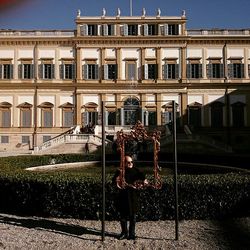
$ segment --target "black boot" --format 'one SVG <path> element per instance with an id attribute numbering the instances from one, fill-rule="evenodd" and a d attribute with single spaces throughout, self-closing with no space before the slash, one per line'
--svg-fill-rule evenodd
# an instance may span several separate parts
<path id="1" fill-rule="evenodd" d="M 135 217 L 134 217 L 130 219 L 129 230 L 129 235 L 128 239 L 130 240 L 134 240 L 136 239 L 135 232 L 135 227 L 136 221 Z"/>
<path id="2" fill-rule="evenodd" d="M 120 240 L 127 239 L 128 237 L 127 222 L 126 220 L 121 220 L 121 227 L 122 231 L 118 238 Z"/>

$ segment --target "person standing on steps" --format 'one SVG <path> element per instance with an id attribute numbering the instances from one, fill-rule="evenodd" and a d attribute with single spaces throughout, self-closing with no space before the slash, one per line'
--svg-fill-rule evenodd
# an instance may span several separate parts
<path id="1" fill-rule="evenodd" d="M 133 184 L 137 181 L 141 181 L 145 184 L 149 184 L 145 177 L 144 173 L 141 172 L 138 168 L 134 167 L 133 161 L 131 156 L 127 155 L 125 157 L 125 180 L 127 184 L 125 188 L 119 190 L 116 202 L 117 202 L 117 209 L 120 215 L 121 233 L 118 238 L 120 240 L 127 239 L 132 240 L 136 239 L 135 231 L 136 221 L 136 215 L 139 209 L 139 196 L 138 191 Z M 119 178 L 120 170 L 117 170 L 113 178 L 113 183 L 117 183 L 117 178 Z M 128 228 L 128 220 L 129 222 L 129 231 Z"/>

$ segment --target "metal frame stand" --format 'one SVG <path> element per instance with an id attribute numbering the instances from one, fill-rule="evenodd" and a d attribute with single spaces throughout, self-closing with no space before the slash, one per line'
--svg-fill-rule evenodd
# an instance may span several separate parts
<path id="1" fill-rule="evenodd" d="M 174 177 L 175 199 L 175 239 L 178 240 L 179 238 L 179 219 L 178 198 L 178 182 L 177 161 L 177 153 L 176 132 L 176 105 L 175 101 L 172 101 L 173 113 L 172 121 L 173 131 L 173 139 L 174 167 L 175 171 L 174 172 Z M 105 228 L 106 198 L 105 194 L 106 190 L 106 183 L 105 156 L 105 141 L 106 137 L 105 130 L 105 112 L 104 101 L 102 101 L 101 109 L 102 117 L 102 241 L 106 240 L 105 239 Z"/>

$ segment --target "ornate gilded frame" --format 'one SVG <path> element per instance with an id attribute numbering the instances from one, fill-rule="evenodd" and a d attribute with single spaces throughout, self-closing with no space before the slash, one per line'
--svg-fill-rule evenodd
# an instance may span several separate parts
<path id="1" fill-rule="evenodd" d="M 132 128 L 130 132 L 126 134 L 123 130 L 117 131 L 117 148 L 120 153 L 120 165 L 119 167 L 120 173 L 117 179 L 117 186 L 122 189 L 126 188 L 128 186 L 132 186 L 133 188 L 140 189 L 147 187 L 151 187 L 159 190 L 162 186 L 162 181 L 159 173 L 160 169 L 158 163 L 158 154 L 160 150 L 160 142 L 161 132 L 155 129 L 150 135 L 139 120 Z M 144 141 L 147 140 L 147 141 L 151 140 L 153 144 L 153 182 L 146 183 L 138 181 L 132 185 L 127 183 L 125 179 L 125 146 L 126 142 L 133 141 Z"/>

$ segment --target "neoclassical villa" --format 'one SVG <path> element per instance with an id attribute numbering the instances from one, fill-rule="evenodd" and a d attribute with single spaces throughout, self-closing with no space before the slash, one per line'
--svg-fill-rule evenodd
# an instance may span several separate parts
<path id="1" fill-rule="evenodd" d="M 98 16 L 84 16 L 78 11 L 75 21 L 76 30 L 0 30 L 0 151 L 11 150 L 36 149 L 45 144 L 50 146 L 54 138 L 60 138 L 73 129 L 75 134 L 75 129 L 94 125 L 94 133 L 101 136 L 101 105 L 105 103 L 105 129 L 109 135 L 114 135 L 117 130 L 132 125 L 139 119 L 145 127 L 152 126 L 166 127 L 171 123 L 172 101 L 176 102 L 179 129 L 187 131 L 192 134 L 204 134 L 215 140 L 232 145 L 240 142 L 242 145 L 250 140 L 250 29 L 242 30 L 210 29 L 186 30 L 187 17 L 184 10 L 180 16 L 161 16 L 161 12 L 158 8 L 155 16 L 147 16 L 145 9 L 140 16 L 122 16 L 119 8 L 114 16 L 107 16 L 105 10 Z"/>

